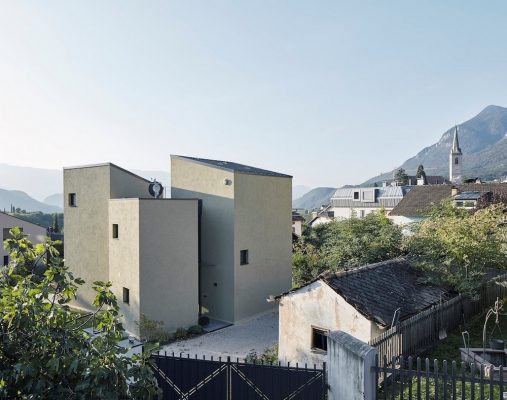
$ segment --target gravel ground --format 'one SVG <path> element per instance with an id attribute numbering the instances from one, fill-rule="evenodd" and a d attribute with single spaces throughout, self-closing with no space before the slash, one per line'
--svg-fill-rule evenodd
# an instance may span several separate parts
<path id="1" fill-rule="evenodd" d="M 263 353 L 265 349 L 278 343 L 278 310 L 273 312 L 259 316 L 213 332 L 208 333 L 193 339 L 178 341 L 162 347 L 162 351 L 178 353 L 186 355 L 202 357 L 203 355 L 207 358 L 211 356 L 215 358 L 220 356 L 223 357 L 240 358 L 244 359 L 247 354 L 254 351 L 258 354 Z"/>

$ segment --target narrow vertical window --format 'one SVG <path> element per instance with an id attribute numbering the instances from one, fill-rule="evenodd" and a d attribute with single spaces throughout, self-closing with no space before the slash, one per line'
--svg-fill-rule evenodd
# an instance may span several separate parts
<path id="1" fill-rule="evenodd" d="M 129 304 L 129 289 L 124 287 L 123 288 L 123 302 L 127 304 Z"/>
<path id="2" fill-rule="evenodd" d="M 69 193 L 68 198 L 68 205 L 71 207 L 75 207 L 77 206 L 77 202 L 76 193 Z"/>
<path id="3" fill-rule="evenodd" d="M 118 237 L 118 224 L 113 224 L 112 227 L 112 237 L 116 239 L 118 239 L 119 235 Z"/>
<path id="4" fill-rule="evenodd" d="M 9 264 L 9 257 L 8 255 L 4 255 L 3 258 L 3 265 L 6 266 Z"/>
<path id="5" fill-rule="evenodd" d="M 240 265 L 247 265 L 249 263 L 248 250 L 241 250 L 240 253 Z"/>
<path id="6" fill-rule="evenodd" d="M 455 159 L 455 164 L 458 165 L 459 161 L 457 157 Z"/>

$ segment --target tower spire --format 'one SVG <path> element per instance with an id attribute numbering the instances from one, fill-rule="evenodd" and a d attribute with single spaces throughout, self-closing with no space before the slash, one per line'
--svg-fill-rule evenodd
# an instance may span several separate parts
<path id="1" fill-rule="evenodd" d="M 455 128 L 453 142 L 452 146 L 451 151 L 453 154 L 462 154 L 459 144 L 458 133 L 458 127 L 456 124 Z"/>

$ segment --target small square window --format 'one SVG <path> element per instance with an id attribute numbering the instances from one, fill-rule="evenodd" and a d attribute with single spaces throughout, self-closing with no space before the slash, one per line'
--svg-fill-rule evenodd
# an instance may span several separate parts
<path id="1" fill-rule="evenodd" d="M 123 288 L 123 302 L 127 304 L 129 304 L 129 289 L 124 287 Z"/>
<path id="2" fill-rule="evenodd" d="M 240 265 L 245 265 L 249 264 L 249 259 L 248 250 L 241 250 L 240 253 Z"/>
<path id="3" fill-rule="evenodd" d="M 113 224 L 112 227 L 112 237 L 117 239 L 119 237 L 118 234 L 118 224 Z"/>
<path id="4" fill-rule="evenodd" d="M 312 349 L 327 352 L 327 341 L 328 331 L 322 329 L 316 328 L 312 328 Z"/>
<path id="5" fill-rule="evenodd" d="M 3 265 L 6 266 L 9 264 L 9 257 L 8 255 L 4 255 L 3 258 Z"/>
<path id="6" fill-rule="evenodd" d="M 358 200 L 360 199 L 360 195 L 359 191 L 355 191 L 354 194 L 354 200 Z"/>
<path id="7" fill-rule="evenodd" d="M 68 198 L 68 205 L 71 207 L 77 207 L 77 200 L 76 193 L 69 193 Z"/>

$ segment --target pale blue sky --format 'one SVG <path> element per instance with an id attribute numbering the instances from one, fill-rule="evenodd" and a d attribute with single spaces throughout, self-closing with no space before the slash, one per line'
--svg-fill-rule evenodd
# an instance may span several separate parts
<path id="1" fill-rule="evenodd" d="M 471 118 L 490 103 L 507 107 L 507 1 L 485 1 L 246 1 L 16 1 L 0 0 L 0 162 L 49 168 L 108 161 L 133 169 L 168 169 L 169 153 L 230 160 L 294 175 L 294 184 L 339 186 L 348 183 L 358 183 L 378 173 L 393 168 L 425 146 L 434 143 L 452 124 Z"/>

